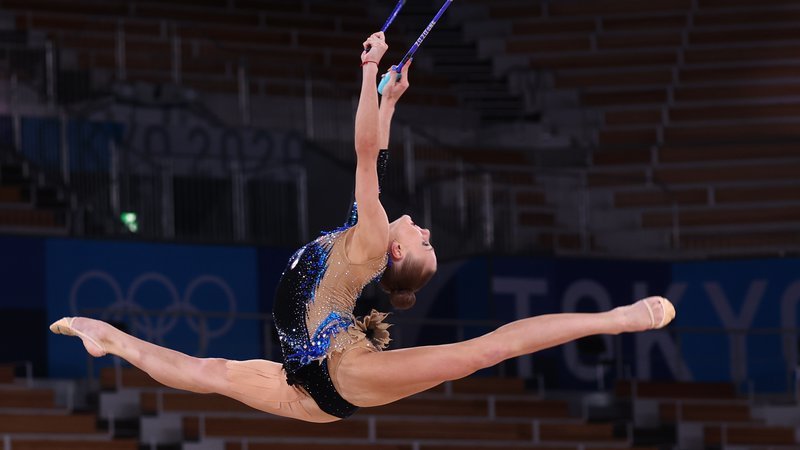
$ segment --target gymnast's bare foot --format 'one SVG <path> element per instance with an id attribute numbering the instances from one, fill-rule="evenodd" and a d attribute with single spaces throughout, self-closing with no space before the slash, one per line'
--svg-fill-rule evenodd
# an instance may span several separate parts
<path id="1" fill-rule="evenodd" d="M 672 321 L 676 314 L 675 309 L 671 302 L 663 297 L 653 296 L 645 298 L 634 303 L 620 308 L 623 319 L 623 330 L 627 332 L 636 332 L 662 328 Z"/>
<path id="2" fill-rule="evenodd" d="M 93 319 L 78 317 L 65 317 L 53 323 L 49 328 L 53 333 L 71 336 L 77 336 L 81 339 L 88 353 L 95 357 L 100 357 L 106 355 L 108 351 L 99 343 L 103 341 L 100 337 L 104 323 Z"/>

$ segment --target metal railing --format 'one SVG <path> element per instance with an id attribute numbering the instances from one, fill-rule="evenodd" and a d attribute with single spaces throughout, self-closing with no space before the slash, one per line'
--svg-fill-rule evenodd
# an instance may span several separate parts
<path id="1" fill-rule="evenodd" d="M 297 221 L 286 228 L 301 229 L 298 235 L 306 237 L 309 233 L 303 216 L 308 200 L 302 167 L 295 164 L 295 202 L 284 195 L 281 207 L 255 218 L 247 218 L 248 209 L 254 210 L 254 192 L 277 191 L 265 187 L 275 175 L 287 171 L 283 166 L 265 169 L 256 175 L 243 172 L 248 163 L 228 159 L 229 151 L 241 153 L 249 130 L 264 137 L 265 128 L 290 131 L 299 147 L 310 140 L 318 143 L 344 166 L 353 161 L 352 124 L 355 102 L 351 92 L 355 86 L 343 87 L 335 78 L 316 75 L 311 66 L 275 67 L 296 74 L 289 77 L 304 91 L 300 102 L 282 95 L 262 95 L 256 99 L 250 94 L 255 81 L 248 73 L 250 63 L 246 57 L 226 52 L 222 45 L 209 39 L 201 40 L 217 47 L 216 57 L 227 67 L 235 69 L 238 95 L 221 100 L 208 94 L 198 103 L 181 65 L 179 28 L 172 27 L 172 82 L 177 86 L 159 85 L 160 93 L 137 87 L 127 66 L 124 29 L 120 23 L 114 54 L 115 68 L 110 84 L 86 89 L 82 81 L 72 89 L 69 79 L 59 79 L 58 49 L 49 42 L 41 52 L 42 93 L 34 103 L 44 104 L 44 115 L 50 118 L 52 130 L 41 126 L 33 135 L 40 143 L 38 153 L 52 152 L 52 145 L 58 145 L 58 155 L 25 154 L 34 163 L 60 179 L 92 208 L 92 216 L 101 222 L 85 227 L 85 234 L 124 233 L 117 219 L 122 211 L 143 211 L 143 217 L 150 219 L 139 224 L 138 235 L 153 238 L 178 238 L 203 239 L 209 236 L 235 241 L 265 242 L 253 233 L 283 209 L 296 210 Z M 401 184 L 391 183 L 384 191 L 384 196 L 392 196 L 417 216 L 425 214 L 426 224 L 437 231 L 437 236 L 462 235 L 474 227 L 477 231 L 474 241 L 482 244 L 468 249 L 453 245 L 451 250 L 473 252 L 490 250 L 495 227 L 491 207 L 489 172 L 473 166 L 469 169 L 480 181 L 479 193 L 471 194 L 467 189 L 469 183 L 458 181 L 458 223 L 446 222 L 448 216 L 430 213 L 442 210 L 443 192 L 453 191 L 450 180 L 439 181 L 416 169 L 424 155 L 414 151 L 415 143 L 422 140 L 440 147 L 450 160 L 460 167 L 466 166 L 439 142 L 407 126 L 399 127 L 404 157 L 394 159 L 393 163 L 403 175 Z M 211 126 L 225 127 L 221 137 L 194 127 L 182 141 L 195 146 L 206 165 L 195 162 L 192 173 L 180 169 L 173 150 L 176 139 L 162 124 L 142 122 L 139 110 L 150 108 L 150 116 L 169 116 L 167 109 L 180 108 L 207 119 Z M 70 149 L 69 127 L 81 121 L 106 121 L 124 128 L 124 137 L 106 137 L 108 149 L 90 148 L 97 133 L 84 138 L 85 149 Z M 187 218 L 187 211 L 207 204 L 214 191 L 222 191 L 229 204 L 223 206 L 223 224 L 195 212 L 194 218 Z M 208 176 L 209 166 L 222 167 L 223 178 L 214 181 L 184 178 L 194 174 Z M 10 101 L 13 123 L 20 124 L 27 108 Z M 206 157 L 210 141 L 221 138 L 220 158 Z M 17 125 L 14 135 L 17 150 L 25 147 L 23 127 Z M 194 222 L 201 231 L 181 233 L 181 221 Z M 197 198 L 179 197 L 179 191 L 197 191 Z M 469 215 L 478 219 L 482 225 L 475 227 L 464 219 Z M 139 166 L 149 166 L 148 170 L 131 168 L 130 161 L 138 159 Z M 295 244 L 299 239 L 278 240 L 272 242 Z M 8 91 L 14 95 L 20 87 L 12 86 Z M 269 113 L 259 109 L 269 104 Z M 48 87 L 58 84 L 58 92 Z M 471 211 L 484 211 L 478 217 Z M 446 255 L 448 244 L 441 246 Z"/>

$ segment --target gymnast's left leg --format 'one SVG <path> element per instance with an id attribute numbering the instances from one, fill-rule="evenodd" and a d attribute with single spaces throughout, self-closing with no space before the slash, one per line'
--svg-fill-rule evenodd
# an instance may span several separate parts
<path id="1" fill-rule="evenodd" d="M 428 389 L 445 381 L 463 378 L 481 369 L 493 366 L 501 361 L 555 346 L 591 335 L 643 331 L 664 326 L 671 321 L 675 314 L 673 304 L 661 297 L 649 297 L 630 305 L 616 308 L 608 312 L 554 314 L 525 318 L 505 325 L 485 335 L 459 343 L 411 348 L 381 352 L 351 352 L 344 356 L 336 369 L 335 380 L 343 397 L 357 406 L 376 406 L 392 402 Z"/>

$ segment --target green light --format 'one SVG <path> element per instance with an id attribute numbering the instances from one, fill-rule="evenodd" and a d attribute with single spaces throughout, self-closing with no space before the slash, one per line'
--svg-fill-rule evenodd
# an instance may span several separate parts
<path id="1" fill-rule="evenodd" d="M 138 228 L 137 214 L 134 212 L 122 212 L 120 215 L 120 219 L 122 223 L 130 232 L 134 233 L 138 232 Z"/>

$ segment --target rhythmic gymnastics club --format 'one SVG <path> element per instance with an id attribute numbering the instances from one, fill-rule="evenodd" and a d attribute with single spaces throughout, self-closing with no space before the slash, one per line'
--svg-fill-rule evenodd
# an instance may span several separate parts
<path id="1" fill-rule="evenodd" d="M 385 32 L 393 22 L 404 5 L 407 0 L 399 0 L 394 9 L 385 23 L 381 29 L 382 32 Z"/>
<path id="2" fill-rule="evenodd" d="M 385 32 L 393 22 L 406 2 L 406 0 L 399 0 L 390 15 L 387 19 L 380 31 Z M 368 45 L 363 51 L 367 52 L 372 49 Z"/>
<path id="3" fill-rule="evenodd" d="M 380 83 L 378 87 L 378 93 L 382 95 L 382 91 L 390 79 L 386 76 L 393 70 L 397 72 L 397 80 L 400 80 L 400 72 L 409 59 L 413 56 L 429 33 L 439 20 L 443 14 L 453 1 L 454 0 L 445 0 L 445 2 L 433 19 L 423 31 L 416 41 L 411 47 L 398 65 L 392 67 L 388 73 L 383 75 Z"/>

